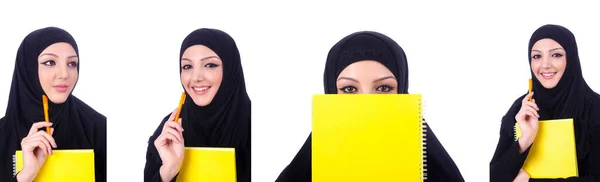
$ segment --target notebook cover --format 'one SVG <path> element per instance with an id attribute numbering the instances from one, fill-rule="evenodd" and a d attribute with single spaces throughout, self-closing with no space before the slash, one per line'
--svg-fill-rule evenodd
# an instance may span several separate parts
<path id="1" fill-rule="evenodd" d="M 344 181 L 405 181 L 409 182 L 422 181 L 426 175 L 423 163 L 426 156 L 424 151 L 425 139 L 425 131 L 421 111 L 421 94 L 321 94 L 313 96 L 312 157 L 312 181 L 317 182 Z"/>
<path id="2" fill-rule="evenodd" d="M 577 157 L 573 121 L 573 119 L 557 119 L 553 120 L 547 120 L 539 121 L 538 131 L 535 139 L 531 147 L 528 155 L 522 168 L 528 173 L 531 178 L 560 178 L 577 177 L 578 175 Z M 515 139 L 518 139 L 521 135 L 520 129 L 517 123 L 515 123 Z"/>
<path id="3" fill-rule="evenodd" d="M 205 147 L 186 147 L 185 149 L 184 160 L 177 178 L 177 182 L 184 181 L 182 182 L 191 181 L 195 182 L 198 181 L 208 181 L 231 182 L 236 182 L 236 172 L 235 149 L 233 148 Z"/>
<path id="4" fill-rule="evenodd" d="M 74 181 L 82 181 L 91 182 L 95 181 L 94 158 L 94 153 L 92 149 L 76 149 L 74 150 L 52 150 L 53 154 L 52 155 L 48 155 L 43 165 L 34 180 L 36 182 Z M 15 174 L 21 171 L 23 167 L 22 151 L 19 150 L 15 152 L 14 160 Z"/>

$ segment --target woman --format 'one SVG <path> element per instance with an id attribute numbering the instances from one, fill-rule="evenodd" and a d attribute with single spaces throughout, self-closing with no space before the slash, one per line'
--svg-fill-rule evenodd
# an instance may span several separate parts
<path id="1" fill-rule="evenodd" d="M 582 74 L 575 37 L 569 30 L 562 26 L 549 24 L 540 27 L 532 35 L 529 42 L 528 52 L 533 84 L 533 92 L 522 96 L 516 100 L 503 118 L 500 131 L 500 136 L 495 153 L 490 163 L 490 181 L 600 181 L 600 111 L 600 96 L 587 85 Z M 558 119 L 561 118 L 574 118 L 574 123 L 579 177 L 573 177 L 566 179 L 531 179 L 526 172 L 521 169 L 526 158 L 530 147 L 534 141 L 538 127 L 538 120 Z M 513 127 L 517 122 L 523 134 L 516 142 L 514 138 L 514 131 Z M 527 100 L 533 97 L 532 101 Z"/>
<path id="2" fill-rule="evenodd" d="M 251 142 L 250 138 L 251 102 L 246 92 L 243 72 L 238 49 L 232 37 L 220 30 L 203 28 L 195 30 L 184 39 L 180 51 L 179 67 L 181 83 L 186 93 L 186 99 L 181 112 L 179 122 L 172 121 L 177 110 L 165 117 L 158 128 L 150 138 L 147 153 L 144 175 L 146 181 L 175 181 L 183 160 L 184 147 L 234 147 L 236 152 L 237 180 L 241 182 L 250 181 L 250 160 Z"/>
<path id="3" fill-rule="evenodd" d="M 347 36 L 334 45 L 330 51 L 327 59 L 324 76 L 324 86 L 326 94 L 404 94 L 408 93 L 408 67 L 405 54 L 403 50 L 397 43 L 387 36 L 380 33 L 369 31 L 360 31 Z M 437 139 L 431 128 L 428 127 L 427 138 L 427 169 L 428 181 L 464 181 L 460 172 L 451 158 Z M 311 181 L 311 134 L 290 164 L 285 168 L 276 181 L 280 182 L 295 181 Z"/>
<path id="4" fill-rule="evenodd" d="M 79 70 L 79 56 L 77 44 L 72 36 L 64 30 L 56 27 L 48 27 L 34 31 L 25 37 L 18 50 L 6 114 L 0 121 L 0 164 L 0 181 L 33 181 L 48 155 L 52 155 L 52 149 L 93 149 L 95 154 L 95 181 L 106 181 L 106 117 L 96 111 L 74 96 L 72 92 L 78 80 Z M 12 158 L 16 150 L 22 150 L 23 154 L 24 167 L 18 174 L 14 175 Z M 42 99 L 42 95 L 47 95 L 49 102 L 49 122 L 45 123 Z M 47 126 L 51 127 L 50 135 L 43 130 Z"/>

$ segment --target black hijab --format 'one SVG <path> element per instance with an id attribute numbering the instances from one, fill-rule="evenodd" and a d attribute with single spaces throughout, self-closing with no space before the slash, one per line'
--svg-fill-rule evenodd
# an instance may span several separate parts
<path id="1" fill-rule="evenodd" d="M 38 57 L 42 51 L 52 44 L 62 42 L 70 44 L 79 57 L 78 47 L 73 37 L 65 30 L 55 27 L 47 27 L 31 32 L 23 41 L 18 50 L 6 114 L 0 123 L 1 128 L 0 132 L 2 145 L 0 162 L 2 178 L 13 176 L 6 172 L 11 170 L 5 166 L 10 163 L 7 157 L 12 157 L 15 151 L 20 149 L 20 142 L 27 134 L 33 123 L 44 120 L 42 97 L 45 93 L 42 88 L 38 76 Z M 95 149 L 96 181 L 106 181 L 106 117 L 99 113 L 71 94 L 63 104 L 56 104 L 49 101 L 49 118 L 53 125 L 54 131 L 53 136 L 57 145 L 57 149 Z M 79 72 L 79 63 L 77 68 Z"/>
<path id="2" fill-rule="evenodd" d="M 356 62 L 364 60 L 374 60 L 382 64 L 392 72 L 398 82 L 398 94 L 408 94 L 408 65 L 406 56 L 403 50 L 394 40 L 387 36 L 378 32 L 370 31 L 360 31 L 351 34 L 343 38 L 330 49 L 327 59 L 324 74 L 324 88 L 326 94 L 337 94 L 336 80 L 340 73 L 349 65 Z M 429 127 L 427 125 L 427 145 L 428 151 L 436 151 L 427 153 L 428 160 L 427 164 L 428 176 L 429 180 L 436 181 L 464 181 L 458 169 L 443 147 L 439 142 Z M 276 181 L 278 182 L 299 181 L 312 181 L 312 133 L 311 133 L 300 150 L 289 165 L 283 170 Z M 431 171 L 435 171 L 431 176 Z"/>
<path id="3" fill-rule="evenodd" d="M 234 147 L 236 151 L 236 159 L 237 175 L 238 181 L 250 181 L 250 166 L 251 162 L 250 158 L 251 140 L 250 135 L 251 123 L 251 102 L 246 92 L 244 76 L 239 52 L 236 44 L 233 38 L 223 31 L 216 29 L 202 28 L 194 31 L 185 38 L 180 49 L 179 69 L 181 73 L 181 57 L 186 49 L 195 45 L 203 45 L 211 49 L 219 56 L 223 63 L 223 78 L 219 88 L 215 96 L 210 104 L 205 106 L 199 106 L 194 103 L 188 93 L 186 93 L 186 99 L 182 109 L 181 117 L 184 130 L 185 146 L 192 147 Z M 155 139 L 159 136 L 163 126 L 170 114 L 163 119 L 161 124 L 152 137 L 149 146 L 149 156 L 153 156 L 154 160 L 158 160 L 158 164 L 162 164 L 159 156 L 153 144 Z M 160 165 L 152 167 L 146 164 L 148 178 L 153 178 L 154 173 L 158 173 Z"/>
<path id="4" fill-rule="evenodd" d="M 402 48 L 397 43 L 387 36 L 378 32 L 368 31 L 362 31 L 360 32 L 356 32 L 345 37 L 333 46 L 328 55 L 324 73 L 324 86 L 326 94 L 337 94 L 336 80 L 339 74 L 350 64 L 363 60 L 374 60 L 382 64 L 391 71 L 398 81 L 398 94 L 404 94 L 408 93 L 408 66 L 405 54 Z"/>
<path id="5" fill-rule="evenodd" d="M 550 90 L 544 87 L 535 76 L 533 71 L 531 72 L 533 85 L 534 98 L 540 110 L 538 112 L 540 116 L 540 120 L 568 118 L 574 118 L 578 157 L 583 157 L 588 154 L 590 144 L 588 140 L 590 133 L 590 127 L 600 119 L 598 112 L 600 108 L 596 106 L 600 100 L 600 96 L 596 93 L 588 86 L 583 77 L 579 58 L 577 44 L 573 33 L 563 26 L 550 24 L 539 27 L 532 35 L 529 42 L 528 51 L 529 62 L 531 66 L 531 49 L 536 42 L 542 39 L 549 38 L 559 43 L 565 50 L 567 59 L 566 68 L 563 75 L 556 86 Z"/>

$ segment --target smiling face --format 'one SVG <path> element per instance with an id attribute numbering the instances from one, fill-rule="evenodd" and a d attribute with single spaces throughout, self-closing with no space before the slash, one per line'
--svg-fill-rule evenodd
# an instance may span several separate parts
<path id="1" fill-rule="evenodd" d="M 338 76 L 336 83 L 337 91 L 338 94 L 397 94 L 398 92 L 397 88 L 398 84 L 396 79 L 391 71 L 381 63 L 371 60 L 363 60 L 351 64 L 344 68 Z"/>
<path id="2" fill-rule="evenodd" d="M 205 106 L 210 104 L 219 89 L 222 80 L 223 74 L 222 62 L 219 56 L 209 48 L 203 45 L 195 45 L 186 49 L 182 55 L 181 64 L 181 72 L 180 77 L 182 84 L 187 92 L 193 100 L 196 105 L 201 106 Z"/>
<path id="3" fill-rule="evenodd" d="M 566 52 L 562 46 L 557 42 L 551 39 L 547 38 L 537 41 L 533 46 L 531 52 L 531 69 L 535 76 L 545 88 L 550 89 L 555 87 L 558 83 L 564 74 L 566 67 L 567 62 L 566 58 Z"/>
<path id="4" fill-rule="evenodd" d="M 43 90 L 46 94 L 51 102 L 58 104 L 64 103 L 73 90 L 74 87 L 78 79 L 78 56 L 75 50 L 69 43 L 58 43 L 52 44 L 42 51 L 38 57 L 38 74 L 40 83 Z"/>

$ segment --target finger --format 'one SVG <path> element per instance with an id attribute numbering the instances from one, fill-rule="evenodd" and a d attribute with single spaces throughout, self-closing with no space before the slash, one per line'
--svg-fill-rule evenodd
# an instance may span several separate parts
<path id="1" fill-rule="evenodd" d="M 532 111 L 528 110 L 526 112 L 525 110 L 526 116 L 531 117 L 537 118 L 537 117 Z"/>
<path id="2" fill-rule="evenodd" d="M 530 115 L 537 118 L 539 118 L 539 114 L 538 113 L 535 109 L 531 107 L 527 107 L 526 110 L 532 113 L 534 115 Z"/>
<path id="3" fill-rule="evenodd" d="M 170 134 L 171 134 L 176 138 L 177 142 L 183 142 L 183 137 L 182 137 L 180 132 L 179 132 L 174 129 L 171 128 L 165 131 Z"/>
<path id="4" fill-rule="evenodd" d="M 167 140 L 169 140 L 165 137 L 165 133 L 162 133 L 159 137 L 158 135 L 158 139 L 157 137 L 155 142 L 154 140 L 154 144 L 157 146 L 165 146 L 163 145 L 167 144 Z"/>
<path id="5" fill-rule="evenodd" d="M 40 135 L 46 139 L 49 143 L 50 145 L 51 143 L 52 148 L 56 148 L 57 146 L 55 142 L 55 141 L 52 136 L 43 131 L 38 131 L 38 135 Z"/>
<path id="6" fill-rule="evenodd" d="M 177 123 L 170 121 L 167 123 L 167 126 L 170 128 L 172 128 L 178 131 L 179 132 L 183 132 L 183 129 L 181 125 Z"/>
<path id="7" fill-rule="evenodd" d="M 529 101 L 529 97 L 530 99 L 533 95 L 533 92 L 528 93 L 523 99 L 522 102 L 526 102 Z"/>
<path id="8" fill-rule="evenodd" d="M 37 136 L 37 139 L 43 143 L 44 144 L 48 154 L 52 154 L 52 146 L 49 140 L 46 139 L 48 138 L 45 138 L 43 134 L 39 136 Z M 42 132 L 44 131 L 39 131 Z"/>
<path id="9" fill-rule="evenodd" d="M 163 146 L 166 142 L 166 137 L 165 139 L 164 134 L 160 134 L 162 135 L 158 135 L 160 136 L 158 137 L 157 138 L 154 143 L 155 143 L 155 148 L 156 146 L 158 151 L 160 149 L 159 146 Z"/>
<path id="10" fill-rule="evenodd" d="M 533 103 L 535 102 L 531 102 L 527 101 L 529 102 L 525 102 L 525 106 L 531 107 L 535 109 L 537 111 L 539 111 L 539 109 L 537 105 L 538 104 Z"/>
<path id="11" fill-rule="evenodd" d="M 41 121 L 42 122 L 37 122 L 33 124 L 29 131 L 28 135 L 31 135 L 35 133 L 41 128 L 43 127 L 52 126 L 53 123 L 49 122 Z"/>
<path id="12" fill-rule="evenodd" d="M 173 121 L 175 117 L 177 114 L 178 110 L 176 108 L 171 114 L 168 120 L 166 121 Z"/>
<path id="13" fill-rule="evenodd" d="M 32 145 L 34 146 L 33 149 L 34 153 L 36 148 L 40 148 L 46 155 L 50 154 L 48 149 L 48 145 L 47 145 L 42 141 L 43 140 L 38 138 L 36 139 L 34 140 L 36 141 L 32 141 Z"/>
<path id="14" fill-rule="evenodd" d="M 168 134 L 164 137 L 170 138 L 168 139 L 175 143 L 183 143 L 183 140 L 179 140 L 179 138 L 175 132 L 175 134 L 173 133 L 166 133 Z"/>

